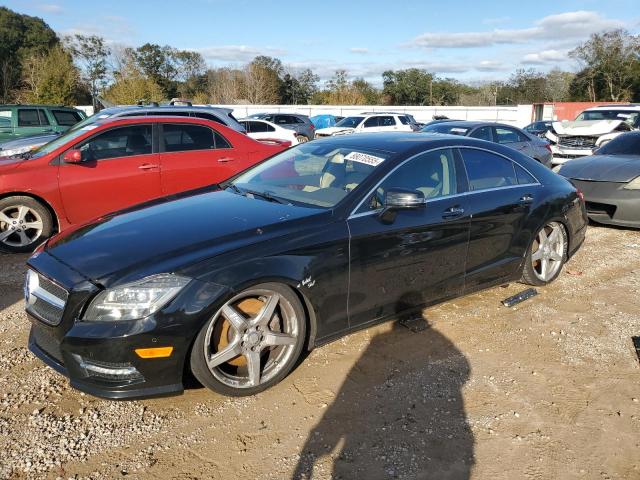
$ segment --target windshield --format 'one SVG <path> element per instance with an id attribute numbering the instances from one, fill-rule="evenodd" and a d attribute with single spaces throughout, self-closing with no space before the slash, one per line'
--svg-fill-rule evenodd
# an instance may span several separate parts
<path id="1" fill-rule="evenodd" d="M 595 110 L 593 111 L 584 111 L 576 117 L 576 121 L 597 120 L 621 120 L 633 127 L 637 125 L 640 118 L 640 112 L 619 110 Z"/>
<path id="2" fill-rule="evenodd" d="M 69 130 L 64 134 L 48 143 L 33 150 L 28 158 L 38 158 L 50 153 L 69 142 L 70 142 L 84 134 L 88 131 L 98 127 L 95 125 L 89 125 L 91 124 L 78 128 L 74 128 Z"/>
<path id="3" fill-rule="evenodd" d="M 619 135 L 598 149 L 597 154 L 600 155 L 636 155 L 640 156 L 640 134 L 634 132 L 632 133 Z"/>
<path id="4" fill-rule="evenodd" d="M 420 131 L 425 132 L 438 133 L 449 134 L 460 135 L 464 136 L 469 130 L 468 128 L 452 125 L 445 123 L 439 123 L 426 126 Z"/>
<path id="5" fill-rule="evenodd" d="M 381 164 L 388 158 L 389 154 L 357 148 L 343 148 L 325 143 L 319 144 L 312 142 L 293 147 L 250 169 L 228 184 L 226 187 L 250 196 L 254 194 L 267 199 L 274 198 L 278 201 L 311 207 L 332 208 L 357 187 Z"/>
<path id="6" fill-rule="evenodd" d="M 358 116 L 354 116 L 352 117 L 348 117 L 344 118 L 336 123 L 334 127 L 355 128 L 364 120 L 364 117 Z"/>

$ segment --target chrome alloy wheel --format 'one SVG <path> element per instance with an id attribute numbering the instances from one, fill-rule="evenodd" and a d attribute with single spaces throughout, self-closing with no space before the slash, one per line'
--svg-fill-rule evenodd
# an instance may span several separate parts
<path id="1" fill-rule="evenodd" d="M 0 243 L 12 247 L 25 247 L 37 241 L 41 236 L 43 229 L 43 221 L 40 215 L 33 209 L 24 205 L 15 205 L 3 209 L 0 213 Z"/>
<path id="2" fill-rule="evenodd" d="M 236 388 L 252 388 L 267 382 L 279 373 L 288 363 L 294 353 L 299 333 L 298 321 L 294 308 L 288 300 L 278 293 L 267 289 L 249 289 L 228 301 L 215 315 L 207 328 L 204 341 L 204 354 L 208 368 L 214 377 L 225 385 Z"/>
<path id="3" fill-rule="evenodd" d="M 550 281 L 557 273 L 562 266 L 564 260 L 565 248 L 565 237 L 562 225 L 556 222 L 551 222 L 540 230 L 534 241 L 531 257 L 533 272 L 539 280 L 546 282 Z"/>

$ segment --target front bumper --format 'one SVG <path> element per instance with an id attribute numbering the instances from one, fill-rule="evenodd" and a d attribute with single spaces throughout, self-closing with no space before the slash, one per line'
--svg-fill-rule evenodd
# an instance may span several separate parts
<path id="1" fill-rule="evenodd" d="M 89 322 L 81 320 L 84 308 L 100 290 L 68 267 L 45 252 L 30 258 L 29 267 L 55 281 L 69 292 L 68 299 L 64 307 L 61 320 L 54 324 L 42 320 L 28 303 L 27 313 L 31 322 L 29 349 L 46 364 L 70 379 L 71 386 L 94 396 L 110 399 L 144 398 L 177 394 L 183 391 L 183 375 L 187 359 L 193 340 L 206 321 L 213 315 L 219 299 L 229 290 L 222 286 L 193 280 L 167 305 L 153 315 L 139 320 L 107 322 Z M 171 355 L 160 358 L 141 358 L 134 350 L 173 346 Z"/>
<path id="2" fill-rule="evenodd" d="M 572 183 L 584 193 L 588 217 L 592 220 L 598 223 L 630 227 L 640 228 L 640 190 L 624 190 L 625 183 L 603 182 L 578 180 L 572 179 Z"/>
<path id="3" fill-rule="evenodd" d="M 552 165 L 561 165 L 569 161 L 574 159 L 592 155 L 592 149 L 588 148 L 570 148 L 562 147 L 556 144 L 552 144 L 551 149 L 553 157 L 552 160 Z"/>

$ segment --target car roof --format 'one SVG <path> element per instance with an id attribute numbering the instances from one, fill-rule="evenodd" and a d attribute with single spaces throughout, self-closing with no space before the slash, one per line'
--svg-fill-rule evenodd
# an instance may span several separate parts
<path id="1" fill-rule="evenodd" d="M 635 111 L 640 111 L 640 104 L 613 104 L 609 105 L 604 105 L 593 107 L 588 108 L 583 111 L 611 110 Z"/>
<path id="2" fill-rule="evenodd" d="M 0 108 L 14 107 L 33 108 L 54 108 L 58 109 L 79 110 L 74 107 L 61 105 L 41 104 L 0 104 Z"/>
<path id="3" fill-rule="evenodd" d="M 199 124 L 208 123 L 217 127 L 215 128 L 222 127 L 232 131 L 233 129 L 214 121 L 197 117 L 173 116 L 169 114 L 167 115 L 160 115 L 154 116 L 138 115 L 122 117 L 112 116 L 96 120 L 92 125 L 98 126 L 116 124 L 147 123 L 169 122 L 176 123 L 194 123 Z"/>
<path id="4" fill-rule="evenodd" d="M 233 110 L 228 108 L 208 106 L 193 106 L 171 105 L 150 106 L 144 105 L 140 106 L 134 105 L 128 105 L 124 106 L 120 106 L 110 107 L 102 110 L 97 114 L 106 114 L 115 115 L 124 112 L 134 111 L 146 112 L 153 111 L 151 112 L 164 111 L 185 111 L 189 112 L 204 111 L 208 111 L 227 114 L 231 113 Z"/>
<path id="5" fill-rule="evenodd" d="M 518 128 L 511 125 L 502 123 L 485 121 L 472 121 L 454 120 L 449 121 L 444 121 L 437 124 L 437 125 L 441 125 L 445 124 L 454 127 L 474 128 L 482 126 L 496 126 L 514 128 Z"/>

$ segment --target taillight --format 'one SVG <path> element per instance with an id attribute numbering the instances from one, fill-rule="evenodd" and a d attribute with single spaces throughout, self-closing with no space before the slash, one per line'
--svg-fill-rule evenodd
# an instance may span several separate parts
<path id="1" fill-rule="evenodd" d="M 545 145 L 544 143 L 544 147 L 550 152 L 552 152 L 550 144 L 546 143 Z"/>
<path id="2" fill-rule="evenodd" d="M 310 126 L 311 130 L 314 130 L 315 128 L 315 127 L 312 123 Z"/>
<path id="3" fill-rule="evenodd" d="M 583 193 L 580 189 L 576 189 L 576 192 L 578 196 L 582 202 L 585 202 L 585 198 Z"/>

